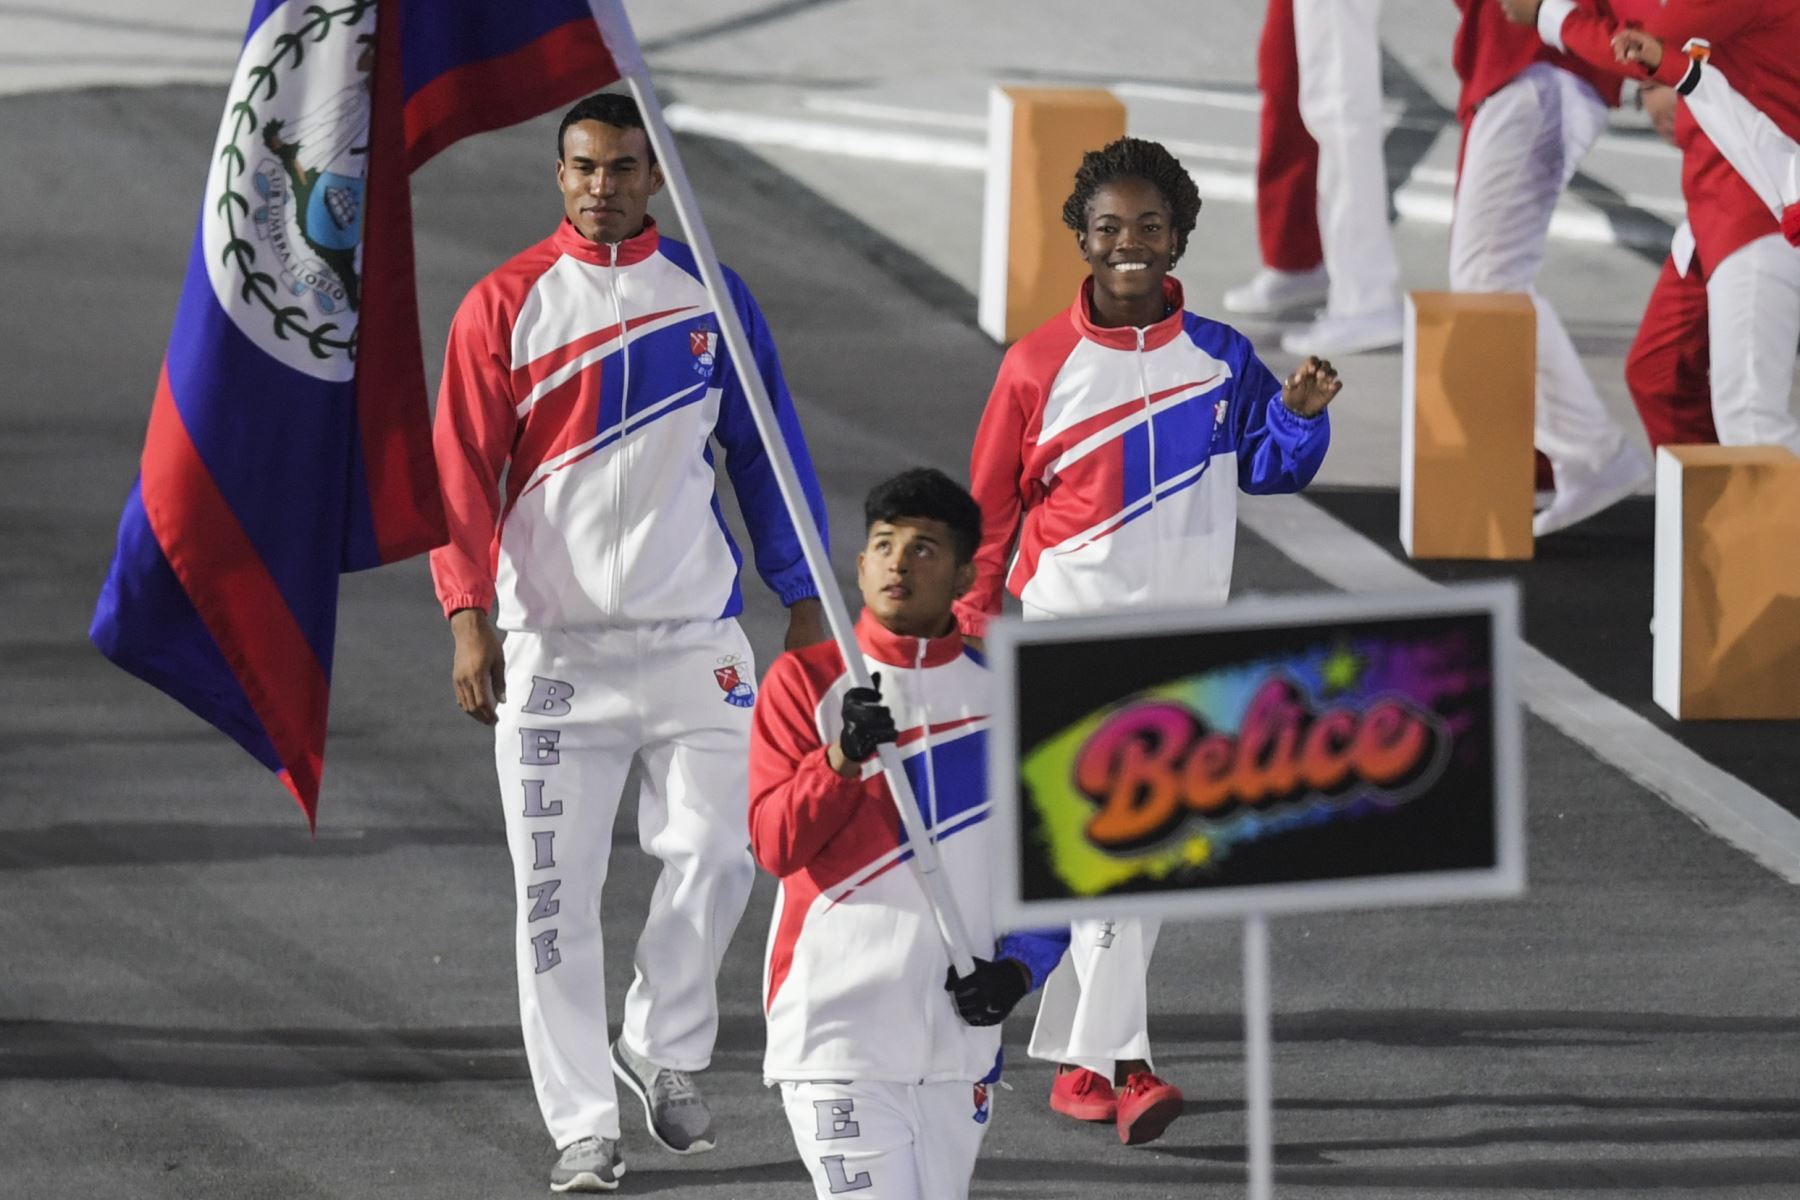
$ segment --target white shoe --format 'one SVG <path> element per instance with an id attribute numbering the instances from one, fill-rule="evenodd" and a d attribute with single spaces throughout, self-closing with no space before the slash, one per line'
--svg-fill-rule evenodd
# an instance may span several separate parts
<path id="1" fill-rule="evenodd" d="M 550 1190 L 555 1193 L 615 1191 L 626 1169 L 618 1150 L 616 1140 L 588 1136 L 564 1149 L 551 1173 Z"/>
<path id="2" fill-rule="evenodd" d="M 1626 444 L 1599 468 L 1585 469 L 1569 464 L 1556 464 L 1556 494 L 1551 503 L 1533 518 L 1534 537 L 1542 537 L 1568 528 L 1597 514 L 1628 496 L 1650 478 L 1653 469 L 1650 460 L 1635 446 Z"/>
<path id="3" fill-rule="evenodd" d="M 1286 332 L 1281 341 L 1282 350 L 1296 356 L 1316 355 L 1326 357 L 1358 353 L 1396 346 L 1403 340 L 1404 320 L 1402 308 L 1396 307 L 1350 316 L 1324 315 L 1310 325 Z"/>
<path id="4" fill-rule="evenodd" d="M 1263 267 L 1247 282 L 1226 292 L 1222 298 L 1222 305 L 1226 311 L 1237 314 L 1267 316 L 1301 308 L 1316 308 L 1327 301 L 1329 286 L 1329 278 L 1324 265 L 1309 270 L 1294 272 Z"/>

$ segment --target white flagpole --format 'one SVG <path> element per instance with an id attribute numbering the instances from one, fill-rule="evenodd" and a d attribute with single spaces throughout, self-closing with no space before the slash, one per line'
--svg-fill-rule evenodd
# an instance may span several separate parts
<path id="1" fill-rule="evenodd" d="M 647 134 L 721 326 L 722 336 L 746 396 L 784 501 L 820 595 L 825 614 L 854 686 L 873 686 L 854 634 L 854 627 L 830 569 L 828 559 L 741 324 L 725 285 L 718 261 L 621 0 L 590 0 L 590 7 L 611 56 L 639 106 Z M 929 901 L 956 974 L 966 977 L 974 970 L 969 937 L 941 869 L 936 846 L 928 834 L 895 747 L 882 745 L 878 757 L 913 851 L 911 864 Z"/>

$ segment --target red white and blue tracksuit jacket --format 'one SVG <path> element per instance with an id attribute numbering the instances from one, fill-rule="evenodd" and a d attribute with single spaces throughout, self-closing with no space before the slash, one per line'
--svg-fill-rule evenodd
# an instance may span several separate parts
<path id="1" fill-rule="evenodd" d="M 984 515 L 975 586 L 956 605 L 963 632 L 983 636 L 989 617 L 999 612 L 1002 584 L 1035 615 L 1070 616 L 1133 608 L 1219 605 L 1228 597 L 1235 546 L 1237 489 L 1255 494 L 1297 492 L 1313 478 L 1329 447 L 1329 417 L 1300 418 L 1281 403 L 1281 384 L 1260 361 L 1246 338 L 1230 327 L 1184 310 L 1180 283 L 1165 279 L 1166 318 L 1146 328 L 1104 328 L 1092 324 L 1090 277 L 1071 307 L 1016 343 L 1006 354 L 975 438 L 970 488 Z"/>
<path id="2" fill-rule="evenodd" d="M 949 961 L 922 890 L 906 863 L 911 856 L 889 789 L 873 759 L 859 778 L 845 779 L 830 768 L 826 750 L 841 734 L 841 702 L 850 682 L 836 643 L 827 642 L 780 656 L 766 675 L 754 712 L 750 767 L 750 831 L 754 857 L 780 880 L 765 967 L 766 1078 L 772 1081 L 842 1080 L 907 1083 L 992 1080 L 999 1074 L 1000 1027 L 973 1028 L 962 1021 L 944 987 Z M 897 747 L 977 956 L 1017 958 L 1040 986 L 1066 950 L 1069 931 L 1020 932 L 995 941 L 990 887 L 992 854 L 986 774 L 986 736 L 991 674 L 958 634 L 923 640 L 891 634 L 865 611 L 856 626 L 859 644 L 900 732 Z"/>
<path id="3" fill-rule="evenodd" d="M 552 236 L 508 261 L 470 290 L 451 325 L 433 435 L 451 541 L 430 555 L 436 591 L 447 615 L 462 607 L 487 608 L 498 596 L 497 625 L 507 629 L 562 629 L 725 618 L 741 611 L 740 555 L 720 512 L 709 440 L 717 437 L 755 549 L 757 570 L 785 604 L 817 594 L 749 408 L 720 336 L 717 317 L 687 245 L 661 236 L 652 221 L 641 234 L 611 246 L 592 243 L 565 221 Z M 727 268 L 726 281 L 823 539 L 826 525 L 822 498 L 769 331 L 746 285 Z"/>

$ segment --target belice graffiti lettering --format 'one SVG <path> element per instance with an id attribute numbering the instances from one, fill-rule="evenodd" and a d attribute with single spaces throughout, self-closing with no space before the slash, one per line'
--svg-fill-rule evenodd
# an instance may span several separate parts
<path id="1" fill-rule="evenodd" d="M 1140 668 L 1135 677 L 1150 680 L 1070 722 L 1066 708 L 1024 742 L 1018 762 L 1022 799 L 1031 812 L 1029 840 L 1043 886 L 1075 896 L 1094 896 L 1124 888 L 1236 885 L 1249 877 L 1271 880 L 1302 859 L 1264 852 L 1241 869 L 1230 861 L 1249 846 L 1284 838 L 1290 846 L 1318 847 L 1327 826 L 1347 831 L 1390 818 L 1405 822 L 1409 837 L 1440 838 L 1444 823 L 1483 798 L 1465 782 L 1490 750 L 1485 717 L 1489 680 L 1482 640 L 1454 627 L 1437 630 L 1387 629 L 1366 635 L 1302 633 L 1289 647 L 1265 642 L 1260 652 L 1233 661 L 1229 649 L 1206 665 L 1170 663 L 1169 675 Z M 1364 851 L 1412 861 L 1449 846 L 1431 841 Z M 1470 838 L 1454 853 L 1478 853 L 1480 817 L 1469 817 Z"/>
<path id="2" fill-rule="evenodd" d="M 1130 702 L 1108 716 L 1086 739 L 1074 758 L 1074 783 L 1099 808 L 1085 828 L 1094 846 L 1119 855 L 1161 843 L 1190 819 L 1222 820 L 1249 806 L 1266 810 L 1357 795 L 1396 805 L 1426 789 L 1442 770 L 1450 743 L 1448 732 L 1436 716 L 1397 694 L 1313 711 L 1301 687 L 1277 674 L 1256 691 L 1237 734 L 1212 730 L 1193 709 L 1175 699 L 1148 698 Z"/>
<path id="3" fill-rule="evenodd" d="M 1007 853 L 997 866 L 1002 904 L 1019 925 L 1138 914 L 1216 916 L 1518 894 L 1524 881 L 1520 730 L 1511 668 L 1518 602 L 1511 588 L 1482 583 L 1425 595 L 1261 597 L 1216 615 L 1177 612 L 1000 625 L 989 645 L 1001 691 L 994 721 L 992 775 L 1013 781 L 993 804 Z"/>

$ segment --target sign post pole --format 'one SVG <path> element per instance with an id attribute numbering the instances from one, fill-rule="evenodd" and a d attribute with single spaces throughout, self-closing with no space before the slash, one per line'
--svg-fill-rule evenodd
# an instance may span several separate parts
<path id="1" fill-rule="evenodd" d="M 1243 997 L 1246 1037 L 1247 1148 L 1249 1200 L 1272 1200 L 1273 1173 L 1272 1090 L 1269 971 L 1269 957 L 1266 918 L 1259 912 L 1245 916 L 1243 933 L 1244 986 Z"/>

